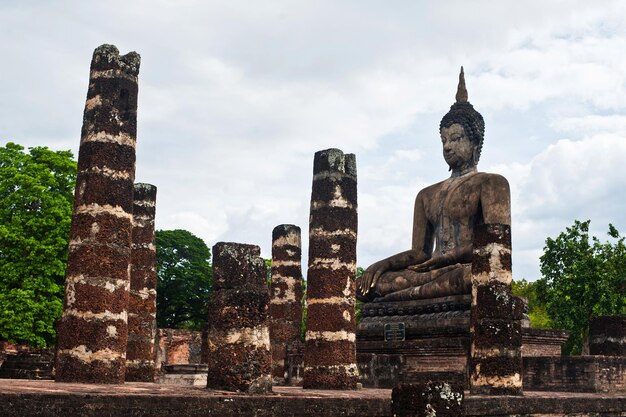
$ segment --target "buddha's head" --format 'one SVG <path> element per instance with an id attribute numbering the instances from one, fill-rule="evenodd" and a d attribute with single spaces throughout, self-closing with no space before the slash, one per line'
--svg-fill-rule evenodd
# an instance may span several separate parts
<path id="1" fill-rule="evenodd" d="M 465 84 L 463 68 L 461 66 L 461 71 L 459 77 L 459 83 L 456 96 L 456 102 L 451 106 L 450 110 L 442 119 L 440 125 L 440 132 L 444 148 L 444 158 L 450 167 L 451 170 L 467 168 L 476 166 L 480 157 L 484 136 L 484 130 L 485 126 L 483 118 L 473 107 L 468 101 L 468 96 Z"/>

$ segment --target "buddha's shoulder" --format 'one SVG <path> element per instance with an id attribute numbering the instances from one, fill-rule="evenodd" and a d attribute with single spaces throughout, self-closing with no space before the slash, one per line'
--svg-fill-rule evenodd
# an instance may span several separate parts
<path id="1" fill-rule="evenodd" d="M 504 186 L 508 187 L 509 185 L 508 180 L 503 176 L 499 174 L 493 173 L 482 172 L 478 172 L 469 180 L 475 183 L 482 184 L 491 185 Z"/>
<path id="2" fill-rule="evenodd" d="M 494 173 L 481 172 L 477 172 L 470 175 L 462 185 L 461 183 L 461 188 L 466 188 L 463 186 L 478 187 L 504 187 L 508 188 L 509 186 L 507 179 L 502 175 Z M 424 188 L 418 193 L 418 198 L 428 198 L 436 193 L 441 189 L 443 185 L 450 181 L 450 179 L 444 180 Z M 461 178 L 457 178 L 458 182 Z"/>

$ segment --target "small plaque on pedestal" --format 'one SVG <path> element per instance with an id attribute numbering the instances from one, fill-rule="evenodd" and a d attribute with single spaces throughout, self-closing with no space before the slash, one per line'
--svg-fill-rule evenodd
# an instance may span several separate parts
<path id="1" fill-rule="evenodd" d="M 388 323 L 384 325 L 384 341 L 405 341 L 405 324 L 402 322 L 396 322 L 394 323 Z"/>

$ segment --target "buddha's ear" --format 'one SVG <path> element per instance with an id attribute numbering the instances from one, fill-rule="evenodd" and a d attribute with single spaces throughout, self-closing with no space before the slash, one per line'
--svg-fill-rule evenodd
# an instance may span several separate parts
<path id="1" fill-rule="evenodd" d="M 473 162 L 474 166 L 477 166 L 479 161 L 480 156 L 479 153 L 478 146 L 474 146 L 473 149 L 472 155 L 473 159 Z"/>

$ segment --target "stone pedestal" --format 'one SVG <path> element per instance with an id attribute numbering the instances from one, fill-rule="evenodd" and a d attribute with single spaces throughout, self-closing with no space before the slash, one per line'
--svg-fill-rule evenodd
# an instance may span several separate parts
<path id="1" fill-rule="evenodd" d="M 265 393 L 271 391 L 271 359 L 268 320 L 269 295 L 267 285 L 267 271 L 258 246 L 219 242 L 213 248 L 213 295 L 208 307 L 207 350 L 207 359 L 208 371 L 207 384 L 208 388 L 251 393 Z"/>
<path id="2" fill-rule="evenodd" d="M 618 356 L 626 357 L 626 316 L 604 316 L 595 318 L 590 321 L 589 334 L 589 351 L 591 355 Z"/>
<path id="3" fill-rule="evenodd" d="M 140 56 L 133 52 L 121 57 L 114 46 L 104 45 L 95 50 L 93 56 L 78 159 L 78 167 L 65 286 L 64 311 L 57 328 L 57 347 L 56 380 L 66 382 L 123 383 L 125 375 L 125 361 L 128 330 L 127 321 L 133 202 L 133 188 L 135 168 L 136 116 Z"/>
<path id="4" fill-rule="evenodd" d="M 299 227 L 292 225 L 281 225 L 274 228 L 272 236 L 272 260 L 269 315 L 270 313 L 270 335 L 272 355 L 272 375 L 274 384 L 285 385 L 288 378 L 292 382 L 297 382 L 293 377 L 289 378 L 288 368 L 286 367 L 287 349 L 289 345 L 300 342 L 301 336 L 302 312 L 302 284 L 301 261 L 301 233 Z"/>
<path id="5" fill-rule="evenodd" d="M 155 227 L 156 186 L 138 183 L 134 187 L 133 223 L 131 259 L 131 280 L 128 313 L 128 338 L 126 364 L 126 381 L 154 382 L 156 377 L 155 358 L 155 338 L 157 330 L 156 317 L 156 291 L 157 281 L 156 262 Z"/>
<path id="6" fill-rule="evenodd" d="M 523 370 L 521 353 L 522 339 L 521 322 L 524 310 L 524 301 L 511 295 L 511 245 L 510 226 L 502 224 L 485 224 L 476 226 L 474 230 L 474 249 L 472 265 L 472 302 L 470 324 L 471 359 L 470 366 L 470 393 L 475 394 L 500 395 L 521 395 Z"/>
<path id="7" fill-rule="evenodd" d="M 358 373 L 355 346 L 355 288 L 357 221 L 357 193 L 356 162 L 353 154 L 344 155 L 338 148 L 315 153 L 309 236 L 309 258 L 307 300 L 307 327 L 305 341 L 304 370 L 303 388 L 334 389 L 353 389 L 357 387 Z"/>
<path id="8" fill-rule="evenodd" d="M 457 417 L 463 415 L 462 403 L 464 395 L 463 390 L 463 385 L 441 381 L 426 381 L 419 383 L 402 383 L 392 389 L 392 412 L 394 416 L 401 417 Z"/>

